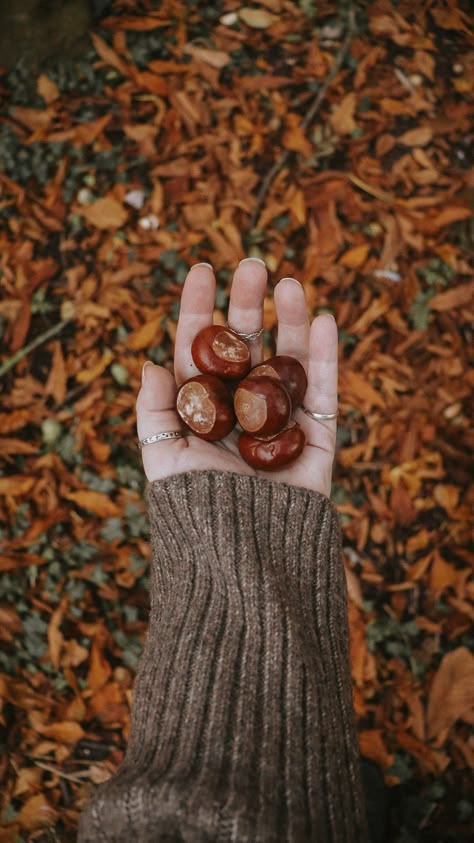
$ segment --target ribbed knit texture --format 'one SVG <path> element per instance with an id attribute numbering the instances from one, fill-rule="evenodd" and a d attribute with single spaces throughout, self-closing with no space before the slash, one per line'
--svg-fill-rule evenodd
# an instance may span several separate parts
<path id="1" fill-rule="evenodd" d="M 351 691 L 346 592 L 337 510 L 327 497 L 303 488 L 224 471 L 207 470 L 182 473 L 145 486 L 152 547 L 151 608 L 148 634 L 135 683 L 131 733 L 125 758 L 117 773 L 97 790 L 81 815 L 78 843 L 170 843 L 174 841 L 234 843 L 366 843 L 367 837 Z"/>

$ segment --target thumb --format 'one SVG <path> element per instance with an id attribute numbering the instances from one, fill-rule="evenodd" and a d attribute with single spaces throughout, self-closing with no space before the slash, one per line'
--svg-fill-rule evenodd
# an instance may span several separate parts
<path id="1" fill-rule="evenodd" d="M 180 431 L 185 432 L 184 426 L 175 408 L 177 392 L 177 387 L 174 376 L 165 368 L 147 361 L 143 367 L 142 380 L 142 386 L 138 394 L 136 403 L 137 421 L 137 431 L 139 440 L 143 439 L 158 433 L 173 431 Z M 174 444 L 173 440 L 163 440 L 146 446 L 145 451 L 151 455 Z"/>

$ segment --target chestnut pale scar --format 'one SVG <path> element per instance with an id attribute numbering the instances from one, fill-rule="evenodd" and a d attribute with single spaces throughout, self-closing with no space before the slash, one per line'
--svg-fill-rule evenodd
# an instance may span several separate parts
<path id="1" fill-rule="evenodd" d="M 216 335 L 212 342 L 212 351 L 221 359 L 233 362 L 241 362 L 246 361 L 250 358 L 250 353 L 246 344 L 242 341 L 228 332 L 223 330 Z"/>
<path id="2" fill-rule="evenodd" d="M 236 391 L 234 402 L 235 411 L 240 423 L 244 422 L 245 429 L 250 432 L 256 431 L 261 429 L 267 420 L 267 411 L 268 407 L 267 402 L 264 397 L 252 393 L 242 387 Z"/>
<path id="3" fill-rule="evenodd" d="M 216 418 L 216 409 L 213 403 L 209 400 L 206 388 L 200 383 L 193 382 L 182 386 L 178 395 L 177 402 L 177 410 L 185 422 L 198 433 L 206 434 L 213 428 Z"/>

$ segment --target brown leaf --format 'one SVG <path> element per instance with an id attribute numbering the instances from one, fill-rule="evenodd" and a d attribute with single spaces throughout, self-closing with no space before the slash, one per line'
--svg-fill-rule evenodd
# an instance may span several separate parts
<path id="1" fill-rule="evenodd" d="M 51 368 L 44 390 L 46 395 L 52 395 L 57 405 L 63 403 L 66 393 L 67 377 L 66 364 L 62 352 L 61 343 L 56 340 L 53 345 L 53 354 Z"/>
<path id="2" fill-rule="evenodd" d="M 60 605 L 52 614 L 48 627 L 49 656 L 54 667 L 57 670 L 60 664 L 60 655 L 64 640 L 64 637 L 59 629 L 63 620 L 65 611 L 68 604 L 68 598 L 66 594 L 62 599 Z"/>
<path id="3" fill-rule="evenodd" d="M 433 130 L 429 127 L 421 127 L 409 130 L 397 138 L 398 142 L 408 147 L 425 146 L 430 142 L 433 136 Z"/>
<path id="4" fill-rule="evenodd" d="M 351 248 L 344 253 L 339 260 L 339 264 L 348 268 L 356 269 L 362 266 L 365 262 L 370 250 L 370 244 L 361 244 Z"/>
<path id="5" fill-rule="evenodd" d="M 455 650 L 446 654 L 442 660 L 432 682 L 429 698 L 427 714 L 427 734 L 429 739 L 437 737 L 440 733 L 450 729 L 458 719 L 472 718 L 474 711 L 474 657 L 466 647 L 460 647 Z"/>
<path id="6" fill-rule="evenodd" d="M 472 216 L 472 211 L 467 207 L 459 205 L 460 206 L 450 206 L 446 207 L 438 214 L 433 218 L 429 220 L 429 226 L 431 230 L 436 231 L 445 226 L 466 219 L 470 219 Z"/>
<path id="7" fill-rule="evenodd" d="M 36 481 L 36 478 L 19 475 L 12 475 L 9 477 L 0 478 L 0 495 L 6 495 L 17 496 L 26 495 L 30 493 Z"/>
<path id="8" fill-rule="evenodd" d="M 438 311 L 446 311 L 469 303 L 473 301 L 474 289 L 474 281 L 467 284 L 455 287 L 445 292 L 439 293 L 430 300 L 429 305 L 430 309 Z"/>
<path id="9" fill-rule="evenodd" d="M 105 494 L 93 491 L 83 490 L 84 491 L 71 492 L 63 496 L 68 500 L 71 500 L 79 506 L 94 513 L 100 517 L 111 517 L 120 515 L 122 510 Z"/>
<path id="10" fill-rule="evenodd" d="M 99 642 L 96 638 L 92 644 L 90 660 L 90 668 L 88 673 L 87 682 L 88 686 L 91 690 L 95 691 L 102 687 L 108 680 L 112 673 L 112 669 L 109 663 L 104 656 Z"/>
<path id="11" fill-rule="evenodd" d="M 117 229 L 122 227 L 126 222 L 128 218 L 128 214 L 126 210 L 117 200 L 112 197 L 105 197 L 97 200 L 89 206 L 84 207 L 80 206 L 77 210 L 77 213 L 83 216 L 92 225 L 100 229 Z"/>
<path id="12" fill-rule="evenodd" d="M 31 831 L 38 829 L 45 828 L 54 824 L 58 815 L 57 812 L 51 805 L 43 794 L 39 793 L 31 797 L 24 802 L 17 818 L 22 828 Z"/>
<path id="13" fill-rule="evenodd" d="M 340 135 L 351 134 L 357 128 L 357 124 L 354 119 L 354 114 L 357 101 L 357 96 L 355 92 L 349 92 L 333 110 L 329 117 L 329 122 L 336 134 Z"/>
<path id="14" fill-rule="evenodd" d="M 163 338 L 164 332 L 160 325 L 164 316 L 164 312 L 146 322 L 138 329 L 129 335 L 126 340 L 127 347 L 136 351 L 158 345 Z"/>
<path id="15" fill-rule="evenodd" d="M 265 29 L 269 27 L 274 23 L 278 21 L 278 17 L 270 13 L 263 9 L 257 9 L 249 7 L 241 7 L 237 13 L 240 19 L 249 27 L 257 29 Z"/>
<path id="16" fill-rule="evenodd" d="M 390 767 L 393 763 L 394 757 L 387 749 L 384 742 L 384 733 L 382 729 L 361 730 L 358 735 L 360 751 L 361 755 L 372 760 L 382 768 Z"/>
<path id="17" fill-rule="evenodd" d="M 60 95 L 59 89 L 56 83 L 43 73 L 38 77 L 37 86 L 37 90 L 39 94 L 45 101 L 47 105 L 48 105 L 58 99 Z"/>
<path id="18" fill-rule="evenodd" d="M 84 731 L 78 723 L 73 721 L 61 721 L 48 725 L 44 725 L 39 728 L 37 723 L 35 727 L 40 733 L 61 743 L 70 744 L 74 744 L 84 736 Z"/>

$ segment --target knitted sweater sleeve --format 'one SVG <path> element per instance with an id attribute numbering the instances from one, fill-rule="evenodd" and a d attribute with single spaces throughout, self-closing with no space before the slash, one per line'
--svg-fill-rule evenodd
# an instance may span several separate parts
<path id="1" fill-rule="evenodd" d="M 367 837 L 351 691 L 346 592 L 338 516 L 333 503 L 320 493 L 261 478 L 214 470 L 183 472 L 145 486 L 153 556 L 151 576 L 151 608 L 148 633 L 135 684 L 131 732 L 125 758 L 117 773 L 97 790 L 81 814 L 78 843 L 161 843 L 174 841 L 234 843 L 366 843 Z"/>

